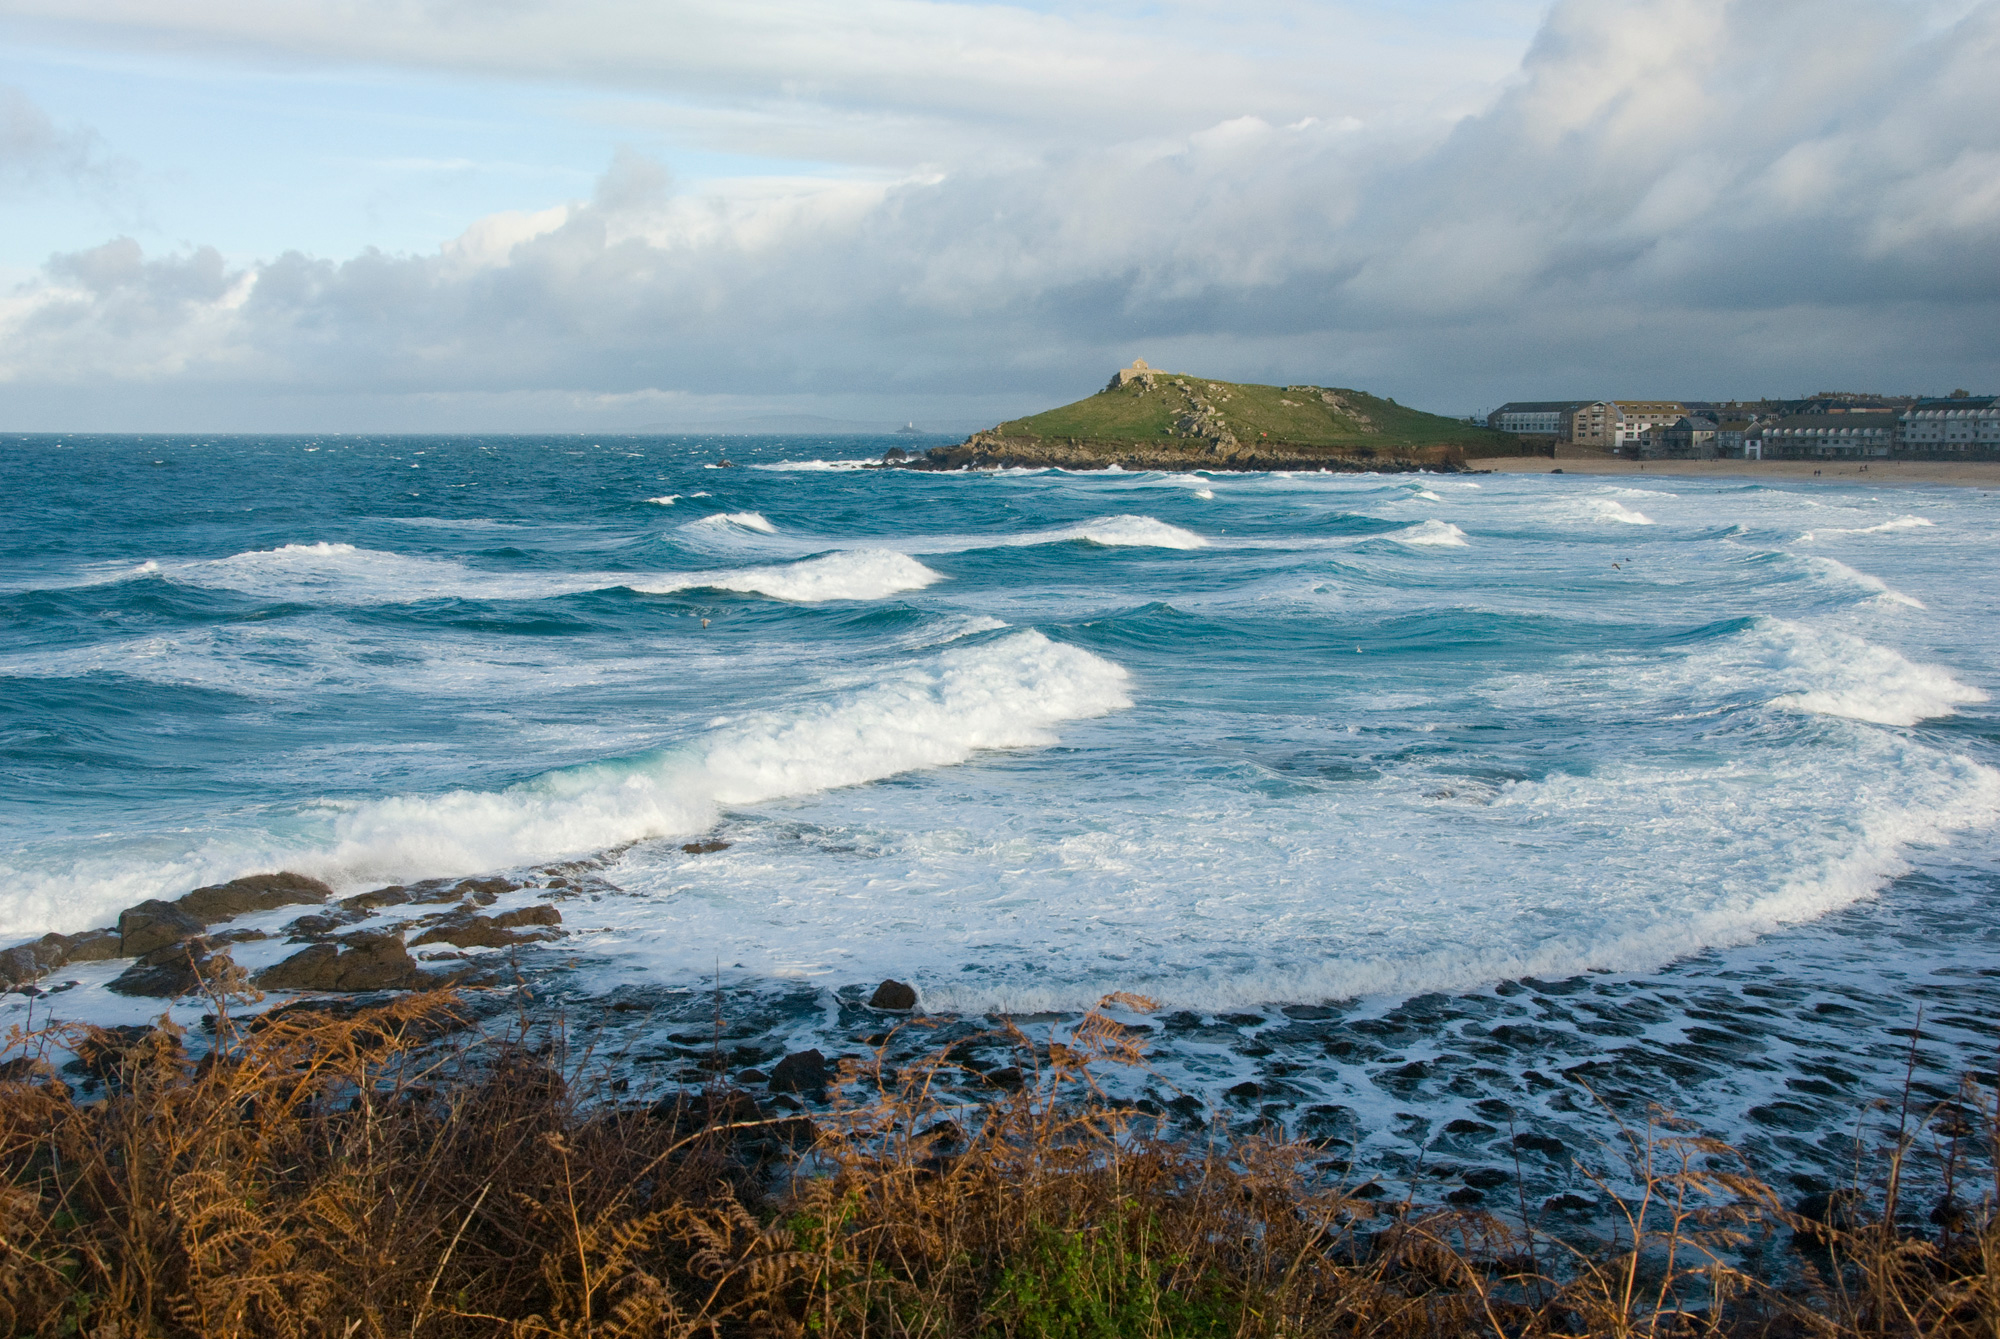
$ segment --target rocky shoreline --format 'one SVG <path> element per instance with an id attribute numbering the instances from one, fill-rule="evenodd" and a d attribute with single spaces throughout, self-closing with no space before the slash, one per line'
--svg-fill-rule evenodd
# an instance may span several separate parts
<path id="1" fill-rule="evenodd" d="M 1156 442 L 1004 436 L 991 430 L 973 434 L 965 442 L 912 455 L 894 447 L 884 457 L 882 466 L 930 471 L 950 471 L 1010 468 L 1084 470 L 1274 472 L 1398 473 L 1411 472 L 1456 473 L 1468 471 L 1462 448 L 1436 447 L 1405 450 L 1319 447 L 1272 441 L 1244 444 L 1232 438 L 1179 437 Z"/>
<path id="2" fill-rule="evenodd" d="M 492 973 L 464 964 L 463 954 L 434 951 L 424 958 L 458 963 L 445 971 L 422 967 L 410 949 L 436 945 L 456 949 L 508 947 L 551 941 L 559 936 L 562 917 L 552 900 L 572 893 L 568 880 L 554 875 L 541 889 L 551 901 L 483 915 L 501 894 L 535 886 L 504 878 L 432 880 L 377 889 L 334 901 L 332 887 L 312 877 L 280 870 L 198 888 L 172 901 L 153 899 L 122 911 L 116 925 L 67 935 L 54 933 L 0 951 L 0 988 L 38 994 L 38 983 L 62 967 L 124 959 L 133 963 L 107 987 L 121 995 L 168 999 L 202 991 L 211 983 L 239 983 L 275 991 L 364 992 L 481 984 Z M 231 956 L 230 946 L 275 937 L 261 929 L 216 929 L 240 917 L 294 906 L 324 908 L 299 916 L 276 932 L 299 951 L 251 975 L 239 971 Z M 417 913 L 391 930 L 350 929 L 383 908 L 408 904 Z"/>

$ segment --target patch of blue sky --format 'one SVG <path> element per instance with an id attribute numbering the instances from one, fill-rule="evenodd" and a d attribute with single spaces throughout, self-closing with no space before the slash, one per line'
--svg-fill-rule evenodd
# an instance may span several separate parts
<path id="1" fill-rule="evenodd" d="M 533 211 L 587 198 L 620 144 L 660 158 L 681 187 L 738 176 L 844 176 L 834 165 L 716 149 L 661 130 L 662 118 L 620 115 L 602 91 L 413 71 L 235 62 L 171 55 L 10 44 L 0 45 L 0 85 L 16 85 L 64 130 L 94 132 L 97 168 L 87 180 L 42 179 L 25 184 L 0 233 L 0 274 L 25 272 L 51 256 L 129 235 L 153 252 L 211 244 L 235 262 L 269 258 L 287 250 L 342 259 L 372 246 L 391 252 L 431 252 L 482 216 L 509 210 Z"/>

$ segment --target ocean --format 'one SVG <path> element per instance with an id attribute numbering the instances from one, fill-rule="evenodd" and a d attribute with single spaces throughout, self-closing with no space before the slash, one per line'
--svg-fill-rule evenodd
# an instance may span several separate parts
<path id="1" fill-rule="evenodd" d="M 113 923 L 122 907 L 254 871 L 295 869 L 349 893 L 427 878 L 564 873 L 563 938 L 515 957 L 538 998 L 621 1031 L 631 1065 L 676 1083 L 711 1045 L 668 1035 L 721 1009 L 745 1067 L 802 1047 L 860 1050 L 875 982 L 896 977 L 961 1030 L 1004 1015 L 1054 1030 L 1112 991 L 1149 997 L 1155 1068 L 1124 1083 L 1148 1108 L 1313 1134 L 1359 1175 L 1458 1177 L 1476 1200 L 1485 1166 L 1588 1200 L 1570 1162 L 1634 1112 L 1672 1110 L 1809 1188 L 1837 1175 L 1868 1106 L 1916 1072 L 1919 1101 L 1944 1100 L 1962 1070 L 1992 1066 L 2000 987 L 1994 560 L 2000 500 L 1978 489 L 1537 475 L 930 473 L 860 468 L 906 438 L 6 436 L 0 482 L 12 503 L 0 575 L 0 932 L 6 942 Z M 164 1007 L 107 993 L 114 963 L 63 970 L 0 1015 L 130 1023 Z M 278 935 L 234 950 L 253 969 L 296 950 Z"/>

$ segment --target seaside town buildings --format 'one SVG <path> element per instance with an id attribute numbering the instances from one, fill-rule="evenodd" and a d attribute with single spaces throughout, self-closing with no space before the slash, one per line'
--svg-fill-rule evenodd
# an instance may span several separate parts
<path id="1" fill-rule="evenodd" d="M 1605 450 L 1640 459 L 1665 458 L 1831 459 L 1892 457 L 1946 459 L 2000 458 L 2000 397 L 1974 396 L 1960 389 L 1945 397 L 1888 397 L 1832 392 L 1797 401 L 1711 402 L 1625 400 L 1510 402 L 1486 416 L 1487 426 L 1520 436 L 1526 445 L 1552 451 L 1559 447 Z"/>

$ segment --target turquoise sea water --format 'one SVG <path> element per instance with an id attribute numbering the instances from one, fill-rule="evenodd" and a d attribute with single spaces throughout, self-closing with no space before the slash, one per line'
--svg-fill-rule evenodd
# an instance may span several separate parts
<path id="1" fill-rule="evenodd" d="M 1679 962 L 1825 961 L 1828 978 L 1909 971 L 1982 953 L 2000 909 L 1988 872 L 2000 803 L 1994 566 L 2000 500 L 1978 490 L 1575 476 L 932 474 L 854 469 L 895 439 L 0 438 L 10 525 L 0 577 L 0 932 L 11 938 L 105 924 L 134 902 L 259 869 L 301 869 L 348 890 L 589 857 L 615 894 L 564 916 L 573 987 L 591 993 L 715 982 L 829 998 L 890 975 L 914 981 L 935 1011 L 1064 1011 L 1127 989 L 1198 1020 L 1482 992 L 1518 978 L 1635 980 Z"/>

